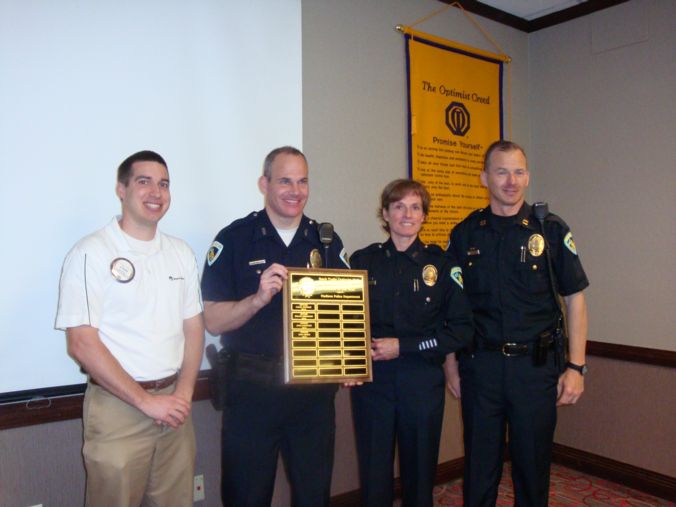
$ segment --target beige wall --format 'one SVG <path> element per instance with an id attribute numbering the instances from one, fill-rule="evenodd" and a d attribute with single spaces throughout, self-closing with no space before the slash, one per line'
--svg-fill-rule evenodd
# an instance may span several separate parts
<path id="1" fill-rule="evenodd" d="M 84 504 L 85 474 L 81 452 L 82 446 L 82 419 L 65 421 L 0 431 L 0 507 L 25 507 L 41 504 L 45 507 L 77 507 Z M 196 474 L 204 474 L 207 503 L 198 504 L 204 507 L 220 507 L 220 413 L 215 411 L 207 400 L 193 404 L 193 419 L 197 443 Z"/>
<path id="2" fill-rule="evenodd" d="M 530 100 L 532 197 L 549 200 L 551 209 L 562 215 L 573 228 L 576 243 L 592 284 L 587 292 L 590 315 L 590 340 L 662 349 L 675 350 L 676 269 L 672 258 L 676 249 L 676 159 L 673 148 L 676 137 L 676 29 L 676 2 L 669 0 L 634 0 L 571 22 L 534 33 L 529 38 L 531 96 Z M 675 416 L 676 373 L 672 369 L 591 357 L 585 395 L 577 406 L 560 410 L 556 442 L 667 475 L 676 476 L 676 464 L 669 450 L 676 447 Z"/>
<path id="3" fill-rule="evenodd" d="M 590 357 L 588 362 L 590 370 L 586 383 L 584 395 L 576 406 L 559 409 L 559 418 L 555 439 L 558 443 L 676 478 L 676 461 L 673 456 L 676 445 L 676 432 L 673 427 L 676 420 L 676 370 L 666 367 L 652 366 L 595 357 Z"/>
<path id="4" fill-rule="evenodd" d="M 573 229 L 577 247 L 592 284 L 587 292 L 590 312 L 590 340 L 662 349 L 676 350 L 674 331 L 676 327 L 676 271 L 673 260 L 676 244 L 676 158 L 673 146 L 676 139 L 676 31 L 676 3 L 672 0 L 634 0 L 573 21 L 534 33 L 529 38 L 531 95 L 530 99 L 532 191 L 533 198 L 548 200 L 553 211 L 560 213 Z"/>

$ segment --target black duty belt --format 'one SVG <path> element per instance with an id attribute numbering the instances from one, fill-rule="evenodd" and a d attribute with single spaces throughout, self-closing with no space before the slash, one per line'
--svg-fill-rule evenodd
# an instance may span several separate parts
<path id="1" fill-rule="evenodd" d="M 546 341 L 545 345 L 546 349 L 550 349 L 554 348 L 555 342 L 552 332 L 549 331 L 542 334 L 534 340 L 527 342 L 504 342 L 502 343 L 488 342 L 481 340 L 477 340 L 476 345 L 476 350 L 481 351 L 494 351 L 501 352 L 506 357 L 515 357 L 529 355 L 533 354 L 535 348 L 539 346 L 542 340 Z"/>
<path id="2" fill-rule="evenodd" d="M 512 342 L 506 342 L 501 344 L 485 343 L 479 346 L 477 350 L 494 351 L 502 352 L 503 355 L 507 357 L 512 357 L 528 355 L 532 352 L 532 346 L 529 347 L 529 344 L 524 344 Z"/>

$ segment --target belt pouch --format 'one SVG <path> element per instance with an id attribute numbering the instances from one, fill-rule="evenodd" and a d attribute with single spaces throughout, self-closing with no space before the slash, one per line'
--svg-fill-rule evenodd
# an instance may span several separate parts
<path id="1" fill-rule="evenodd" d="M 552 338 L 550 333 L 547 333 L 546 336 L 540 336 L 536 341 L 533 348 L 533 362 L 534 366 L 541 366 L 546 364 L 547 357 L 548 351 L 551 346 L 552 342 Z"/>
<path id="2" fill-rule="evenodd" d="M 208 379 L 209 383 L 209 390 L 211 402 L 215 410 L 221 410 L 226 406 L 227 396 L 227 385 L 234 355 L 224 348 L 217 352 L 215 345 L 211 344 L 206 349 L 206 355 L 211 367 Z"/>

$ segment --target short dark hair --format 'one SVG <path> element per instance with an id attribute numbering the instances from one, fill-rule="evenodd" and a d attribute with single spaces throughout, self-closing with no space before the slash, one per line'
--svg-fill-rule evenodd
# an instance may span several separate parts
<path id="1" fill-rule="evenodd" d="M 378 216 L 381 221 L 383 229 L 389 233 L 389 224 L 384 220 L 383 211 L 389 208 L 389 205 L 402 199 L 409 194 L 417 195 L 421 198 L 424 214 L 428 215 L 430 206 L 431 198 L 429 193 L 423 184 L 415 180 L 409 179 L 396 179 L 386 185 L 381 194 L 381 199 L 380 206 L 378 210 Z"/>
<path id="2" fill-rule="evenodd" d="M 281 154 L 284 154 L 302 157 L 305 162 L 306 166 L 308 165 L 307 160 L 305 156 L 301 151 L 294 147 L 290 146 L 283 146 L 273 150 L 265 157 L 263 165 L 263 176 L 270 181 L 272 173 L 272 165 L 276 157 Z"/>
<path id="3" fill-rule="evenodd" d="M 519 145 L 511 141 L 505 140 L 499 140 L 492 143 L 485 152 L 483 164 L 483 170 L 487 172 L 489 160 L 493 152 L 498 151 L 506 152 L 515 151 L 520 151 L 523 155 L 525 159 L 526 157 L 525 150 Z"/>
<path id="4" fill-rule="evenodd" d="M 169 170 L 166 161 L 158 153 L 148 150 L 144 150 L 135 153 L 126 158 L 119 166 L 117 172 L 117 181 L 125 186 L 128 186 L 132 172 L 132 165 L 137 162 L 155 162 L 159 163 Z"/>

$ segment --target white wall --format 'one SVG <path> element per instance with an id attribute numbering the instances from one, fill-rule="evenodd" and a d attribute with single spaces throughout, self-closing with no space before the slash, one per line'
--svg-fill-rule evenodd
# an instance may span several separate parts
<path id="1" fill-rule="evenodd" d="M 61 264 L 68 250 L 79 238 L 104 226 L 121 209 L 114 192 L 116 166 L 129 155 L 144 148 L 159 151 L 169 163 L 173 204 L 159 228 L 188 241 L 202 264 L 207 248 L 221 227 L 263 205 L 256 184 L 265 154 L 277 145 L 302 143 L 301 10 L 300 0 L 206 1 L 195 2 L 147 0 L 137 2 L 17 0 L 0 2 L 0 213 L 4 241 L 0 254 L 3 290 L 0 294 L 0 350 L 0 393 L 85 382 L 75 363 L 66 354 L 64 333 L 53 329 Z"/>

